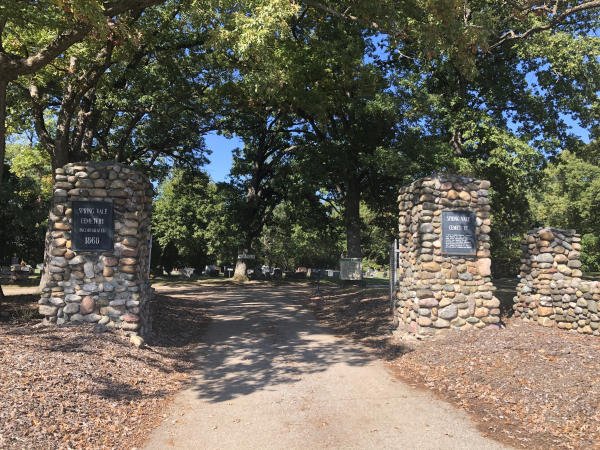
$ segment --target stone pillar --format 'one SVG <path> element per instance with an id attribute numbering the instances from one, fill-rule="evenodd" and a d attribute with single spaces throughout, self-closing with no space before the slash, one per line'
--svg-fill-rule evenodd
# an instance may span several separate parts
<path id="1" fill-rule="evenodd" d="M 144 175 L 129 167 L 115 162 L 86 162 L 69 164 L 56 170 L 53 202 L 48 224 L 50 238 L 45 261 L 46 278 L 43 282 L 39 310 L 48 323 L 86 322 L 103 324 L 110 328 L 119 328 L 131 334 L 147 335 L 151 326 L 149 308 L 152 291 L 148 278 L 148 258 L 153 187 Z"/>
<path id="2" fill-rule="evenodd" d="M 554 326 L 587 334 L 600 335 L 600 318 L 598 314 L 598 303 L 600 299 L 600 283 L 582 280 L 580 256 L 581 244 L 580 236 L 575 231 L 551 228 L 538 228 L 527 233 L 522 243 L 522 248 L 520 281 L 517 287 L 517 294 L 514 298 L 514 306 L 515 316 L 527 321 L 531 321 L 547 327 Z"/>
<path id="3" fill-rule="evenodd" d="M 398 279 L 396 309 L 401 330 L 423 335 L 434 334 L 436 330 L 479 328 L 499 322 L 500 302 L 493 294 L 495 288 L 491 281 L 489 240 L 490 224 L 490 208 L 488 198 L 489 181 L 450 175 L 437 175 L 420 179 L 401 189 L 398 197 L 400 210 L 399 231 L 400 268 Z M 447 220 L 453 215 L 457 216 L 451 220 L 464 220 L 472 223 L 470 246 L 473 250 L 464 254 L 455 254 L 461 245 L 461 236 L 449 236 Z M 445 219 L 446 231 L 442 232 L 442 215 Z M 455 243 L 457 248 L 451 249 Z"/>

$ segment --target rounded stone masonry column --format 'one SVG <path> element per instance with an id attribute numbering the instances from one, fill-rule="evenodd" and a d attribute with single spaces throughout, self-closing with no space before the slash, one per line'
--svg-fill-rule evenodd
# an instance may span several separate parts
<path id="1" fill-rule="evenodd" d="M 421 335 L 432 334 L 439 330 L 479 328 L 498 323 L 500 314 L 500 302 L 493 294 L 495 288 L 491 282 L 489 233 L 490 229 L 490 207 L 488 199 L 489 181 L 450 175 L 436 175 L 420 179 L 401 189 L 398 197 L 400 210 L 399 231 L 399 271 L 395 312 L 402 330 Z"/>
<path id="2" fill-rule="evenodd" d="M 522 248 L 520 281 L 517 287 L 517 294 L 514 298 L 514 307 L 516 317 L 548 327 L 552 326 L 585 334 L 600 335 L 600 317 L 598 313 L 598 304 L 600 300 L 600 282 L 582 280 L 582 275 L 580 258 L 581 242 L 580 236 L 573 230 L 550 228 L 538 228 L 527 233 L 522 243 Z"/>
<path id="3" fill-rule="evenodd" d="M 56 170 L 53 201 L 49 219 L 49 227 L 39 310 L 47 323 L 86 322 L 103 324 L 111 328 L 117 328 L 132 334 L 146 335 L 151 327 L 149 308 L 152 292 L 148 278 L 148 259 L 153 188 L 147 178 L 133 168 L 114 162 L 70 163 Z"/>

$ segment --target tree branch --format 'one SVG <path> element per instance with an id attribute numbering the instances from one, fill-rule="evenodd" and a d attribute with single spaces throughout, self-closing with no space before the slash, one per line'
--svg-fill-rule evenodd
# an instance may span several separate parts
<path id="1" fill-rule="evenodd" d="M 0 53 L 4 53 L 3 42 L 3 35 L 5 27 L 7 20 L 6 18 L 1 18 L 0 21 Z"/>
<path id="2" fill-rule="evenodd" d="M 78 23 L 73 29 L 60 34 L 50 43 L 34 55 L 24 58 L 8 54 L 4 52 L 0 52 L 0 72 L 3 78 L 11 81 L 22 75 L 32 74 L 49 63 L 74 44 L 84 39 L 84 38 L 91 29 L 89 25 Z"/>
<path id="3" fill-rule="evenodd" d="M 555 16 L 545 25 L 540 25 L 529 29 L 521 33 L 517 33 L 513 30 L 508 31 L 501 35 L 496 43 L 490 46 L 490 49 L 496 48 L 506 41 L 522 39 L 526 38 L 535 33 L 546 31 L 553 28 L 561 23 L 570 16 L 583 11 L 593 9 L 600 8 L 600 0 L 591 0 L 569 8 L 558 15 L 558 0 L 554 5 L 551 10 L 546 6 L 533 7 L 529 9 L 529 13 L 537 13 L 541 11 Z"/>
<path id="4" fill-rule="evenodd" d="M 106 16 L 113 17 L 122 13 L 129 11 L 139 11 L 149 7 L 157 5 L 165 2 L 165 0 L 117 0 L 119 1 L 109 2 L 105 3 L 104 11 Z"/>
<path id="5" fill-rule="evenodd" d="M 314 0 L 302 0 L 305 4 L 314 8 L 319 9 L 339 18 L 350 20 L 354 22 L 361 23 L 368 25 L 376 30 L 381 31 L 379 24 L 373 21 L 364 20 L 360 18 L 349 13 L 351 7 L 349 7 L 343 12 L 338 11 L 318 1 Z"/>
<path id="6" fill-rule="evenodd" d="M 29 92 L 32 108 L 32 117 L 36 134 L 42 145 L 51 152 L 51 156 L 54 160 L 54 143 L 45 125 L 43 114 L 43 109 L 41 105 L 41 100 L 39 94 L 39 90 L 37 86 L 32 83 L 29 87 Z"/>
<path id="7" fill-rule="evenodd" d="M 117 147 L 117 154 L 115 158 L 117 162 L 122 162 L 124 159 L 124 150 L 127 143 L 130 137 L 132 132 L 144 115 L 144 112 L 139 112 L 133 116 L 130 121 L 121 138 Z"/>

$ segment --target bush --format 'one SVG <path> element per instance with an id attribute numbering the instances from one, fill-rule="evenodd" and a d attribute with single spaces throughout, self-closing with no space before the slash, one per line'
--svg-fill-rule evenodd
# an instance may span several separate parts
<path id="1" fill-rule="evenodd" d="M 600 272 L 600 237 L 593 234 L 584 234 L 582 237 L 582 247 L 581 254 L 582 270 L 586 272 Z"/>
<path id="2" fill-rule="evenodd" d="M 511 278 L 515 277 L 519 274 L 520 270 L 521 244 L 522 236 L 503 237 L 492 233 L 491 240 L 492 270 L 494 278 Z"/>

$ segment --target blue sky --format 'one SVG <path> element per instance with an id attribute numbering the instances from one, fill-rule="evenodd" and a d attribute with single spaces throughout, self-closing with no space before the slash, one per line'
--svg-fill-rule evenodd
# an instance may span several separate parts
<path id="1" fill-rule="evenodd" d="M 241 148 L 243 145 L 242 141 L 236 137 L 229 139 L 214 132 L 204 136 L 207 148 L 213 151 L 208 157 L 211 163 L 204 167 L 204 168 L 215 182 L 226 181 L 232 165 L 232 150 L 235 148 Z"/>
<path id="2" fill-rule="evenodd" d="M 213 151 L 208 158 L 211 162 L 204 167 L 214 182 L 228 181 L 228 177 L 232 164 L 232 150 L 236 148 L 240 148 L 244 145 L 240 138 L 236 137 L 229 139 L 214 132 L 204 136 L 207 148 Z M 581 127 L 571 119 L 567 118 L 567 122 L 571 128 L 572 132 L 576 135 L 582 138 L 584 142 L 590 142 L 590 137 L 589 132 Z"/>

